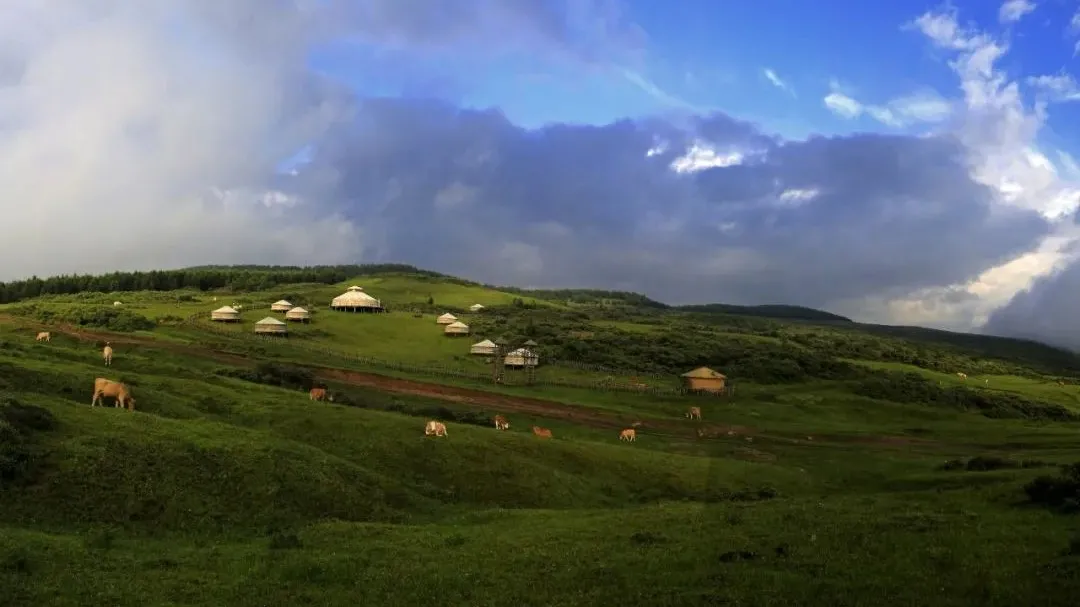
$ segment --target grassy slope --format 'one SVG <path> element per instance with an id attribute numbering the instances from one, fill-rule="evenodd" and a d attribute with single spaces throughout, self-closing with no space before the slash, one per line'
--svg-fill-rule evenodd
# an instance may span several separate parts
<path id="1" fill-rule="evenodd" d="M 39 478 L 28 487 L 0 490 L 0 604 L 198 604 L 417 604 L 520 605 L 761 603 L 819 605 L 866 603 L 958 605 L 1071 604 L 1078 588 L 1079 557 L 1061 556 L 1074 526 L 1064 517 L 1017 506 L 1023 482 L 1044 471 L 946 472 L 936 468 L 945 459 L 989 453 L 1059 462 L 1075 461 L 1080 453 L 1076 425 L 989 419 L 957 411 L 893 404 L 853 396 L 831 381 L 782 386 L 741 385 L 737 398 L 707 408 L 708 419 L 757 428 L 753 444 L 736 435 L 703 442 L 645 431 L 635 445 L 620 444 L 611 433 L 538 417 L 514 415 L 511 433 L 453 423 L 445 441 L 422 437 L 422 418 L 308 402 L 305 394 L 212 376 L 218 363 L 146 347 L 124 346 L 115 368 L 104 374 L 96 347 L 58 336 L 48 345 L 32 344 L 32 333 L 0 326 L 0 392 L 53 411 L 61 426 L 38 437 L 47 456 Z M 631 394 L 560 393 L 586 407 L 676 418 L 685 405 Z M 98 374 L 134 383 L 140 410 L 88 409 L 89 387 Z M 377 296 L 421 303 L 429 293 L 409 281 L 383 283 L 380 292 L 369 279 L 360 283 Z M 1048 382 L 995 376 L 995 386 L 1049 398 Z M 177 305 L 125 293 L 125 305 L 165 316 Z M 763 487 L 777 491 L 776 499 L 734 500 L 729 492 Z M 431 296 L 450 305 L 469 305 L 480 293 L 459 294 L 461 304 L 450 304 L 458 285 L 446 285 Z M 526 432 L 533 422 L 555 428 L 558 439 L 542 443 Z M 338 328 L 346 343 L 376 334 Z M 414 326 L 417 341 L 434 322 L 427 317 Z M 923 442 L 901 443 L 882 435 L 919 436 Z M 729 563 L 732 551 L 752 552 L 750 560 Z M 437 347 L 427 345 L 389 350 L 398 355 Z M 345 320 L 354 326 L 377 319 L 358 315 Z M 377 397 L 354 389 L 353 400 Z"/>

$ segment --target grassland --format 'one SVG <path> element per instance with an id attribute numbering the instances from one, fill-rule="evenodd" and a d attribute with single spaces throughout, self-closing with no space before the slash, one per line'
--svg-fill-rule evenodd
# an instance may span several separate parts
<path id="1" fill-rule="evenodd" d="M 367 316 L 332 313 L 316 307 L 350 284 L 288 284 L 257 291 L 180 291 L 73 294 L 32 299 L 0 307 L 0 599 L 2 605 L 417 605 L 1073 605 L 1080 586 L 1080 538 L 1073 515 L 1032 502 L 1024 487 L 1080 459 L 1080 423 L 1042 417 L 1046 402 L 1073 407 L 1078 386 L 1056 384 L 1068 369 L 1046 369 L 1045 358 L 988 358 L 972 349 L 781 321 L 667 312 L 560 304 L 447 281 L 390 275 L 355 280 L 400 313 Z M 513 387 L 365 370 L 342 359 L 320 360 L 282 344 L 234 339 L 173 321 L 234 301 L 253 308 L 281 298 L 316 308 L 316 320 L 288 341 L 375 352 L 386 359 L 451 364 L 471 340 L 446 339 L 433 321 L 439 306 L 490 305 L 486 323 L 514 336 L 547 330 L 572 308 L 596 348 L 625 345 L 616 355 L 633 363 L 685 365 L 677 331 L 729 336 L 713 365 L 729 373 L 739 388 L 731 398 L 705 400 L 703 424 L 682 418 L 689 399 L 539 386 Z M 1024 415 L 992 417 L 949 401 L 899 402 L 892 391 L 876 397 L 865 386 L 909 385 L 911 372 L 936 389 L 1028 398 Z M 128 382 L 138 400 L 136 412 L 88 407 L 94 376 Z M 155 321 L 153 328 L 109 331 L 93 326 L 118 320 L 97 314 L 118 299 L 125 310 Z M 338 403 L 312 403 L 303 389 L 314 380 L 330 385 Z M 646 421 L 635 444 L 619 443 L 616 432 L 633 418 Z M 423 437 L 423 423 L 431 417 L 448 422 L 447 438 Z M 109 338 L 118 352 L 111 370 L 101 366 L 100 343 Z M 48 345 L 32 341 L 43 317 L 55 333 Z M 511 431 L 497 433 L 487 420 L 496 412 L 510 417 Z M 545 442 L 528 432 L 533 423 L 552 429 L 556 438 Z M 540 343 L 572 352 L 572 342 L 545 336 Z M 411 313 L 430 297 L 437 303 L 418 320 Z M 246 322 L 270 314 L 252 308 Z M 969 380 L 961 382 L 953 369 L 967 369 Z"/>

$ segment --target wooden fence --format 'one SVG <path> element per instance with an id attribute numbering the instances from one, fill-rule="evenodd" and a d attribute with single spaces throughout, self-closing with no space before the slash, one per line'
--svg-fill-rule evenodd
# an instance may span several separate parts
<path id="1" fill-rule="evenodd" d="M 479 372 L 448 366 L 433 364 L 418 365 L 369 357 L 305 343 L 301 343 L 277 336 L 256 334 L 231 330 L 204 319 L 206 312 L 190 315 L 186 320 L 187 324 L 202 331 L 207 331 L 233 340 L 294 349 L 332 359 L 346 361 L 359 368 L 398 372 L 415 376 L 465 379 L 481 382 L 493 382 L 492 371 Z M 501 384 L 515 387 L 524 386 L 557 387 L 600 391 L 637 393 L 663 397 L 705 396 L 714 398 L 734 395 L 734 386 L 728 386 L 721 392 L 702 392 L 689 390 L 684 387 L 658 386 L 632 382 L 627 379 L 628 374 L 621 373 L 622 378 L 615 377 L 592 381 L 544 378 L 535 377 L 530 382 L 525 371 L 514 371 L 503 374 Z M 634 378 L 649 377 L 667 379 L 671 376 L 635 374 Z"/>

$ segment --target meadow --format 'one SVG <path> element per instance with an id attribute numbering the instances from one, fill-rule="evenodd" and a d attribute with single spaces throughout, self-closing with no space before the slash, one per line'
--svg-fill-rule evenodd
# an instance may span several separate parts
<path id="1" fill-rule="evenodd" d="M 0 308 L 0 605 L 253 605 L 282 604 L 473 605 L 1072 605 L 1080 585 L 1080 481 L 1065 466 L 1080 461 L 1080 421 L 1061 414 L 1076 405 L 1070 356 L 1021 344 L 965 345 L 795 320 L 621 306 L 608 294 L 602 306 L 558 300 L 400 273 L 271 286 L 249 269 L 243 279 L 260 288 L 69 293 L 27 298 Z M 491 305 L 474 324 L 517 340 L 533 334 L 551 356 L 564 358 L 588 342 L 586 361 L 625 362 L 619 372 L 631 378 L 704 363 L 726 372 L 739 389 L 729 398 L 696 399 L 546 386 L 511 386 L 366 369 L 343 358 L 316 359 L 279 341 L 235 338 L 177 320 L 235 301 L 255 306 L 282 298 L 317 308 L 304 341 L 375 352 L 390 360 L 452 364 L 473 339 L 446 339 L 433 319 L 445 306 Z M 336 314 L 316 307 L 356 281 L 392 307 L 388 315 Z M 137 397 L 136 411 L 88 407 L 94 378 L 100 375 L 126 382 Z M 336 403 L 310 402 L 306 389 L 327 384 Z M 646 422 L 631 445 L 616 436 L 632 419 Z M 426 419 L 444 419 L 448 437 L 424 437 Z M 107 338 L 117 350 L 113 368 L 104 368 L 99 348 Z M 721 334 L 731 337 L 696 354 L 683 352 L 687 343 L 709 343 Z M 511 419 L 510 431 L 498 432 L 489 421 L 496 412 Z M 682 417 L 689 403 L 703 407 L 702 423 Z M 530 434 L 533 423 L 554 430 L 547 442 Z M 33 341 L 41 327 L 54 331 L 49 344 Z M 251 309 L 247 322 L 270 314 Z"/>

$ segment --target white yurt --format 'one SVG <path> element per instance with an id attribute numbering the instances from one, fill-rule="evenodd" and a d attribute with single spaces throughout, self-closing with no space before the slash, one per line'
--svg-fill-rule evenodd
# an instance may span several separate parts
<path id="1" fill-rule="evenodd" d="M 287 312 L 294 306 L 286 300 L 279 300 L 271 305 L 271 311 L 278 312 Z"/>
<path id="2" fill-rule="evenodd" d="M 470 330 L 468 325 L 459 321 L 445 326 L 444 330 L 444 334 L 450 336 L 465 336 L 469 334 Z"/>
<path id="3" fill-rule="evenodd" d="M 469 307 L 470 312 L 478 312 L 484 309 L 486 307 L 481 304 L 477 303 Z"/>
<path id="4" fill-rule="evenodd" d="M 370 313 L 383 312 L 384 310 L 381 301 L 363 292 L 362 288 L 354 285 L 349 287 L 345 293 L 334 298 L 329 307 L 334 310 L 353 312 Z"/>
<path id="5" fill-rule="evenodd" d="M 228 306 L 224 306 L 211 312 L 211 320 L 221 322 L 236 322 L 240 321 L 240 315 L 239 311 L 232 307 Z"/>
<path id="6" fill-rule="evenodd" d="M 489 339 L 485 339 L 472 345 L 470 348 L 470 354 L 477 355 L 494 355 L 497 345 Z"/>
<path id="7" fill-rule="evenodd" d="M 519 348 L 508 353 L 504 359 L 504 365 L 514 367 L 537 366 L 539 361 L 539 357 L 526 348 Z"/>
<path id="8" fill-rule="evenodd" d="M 118 301 L 114 301 L 113 304 L 114 307 L 118 307 L 123 305 L 122 302 Z"/>
<path id="9" fill-rule="evenodd" d="M 444 325 L 448 325 L 458 321 L 457 317 L 450 313 L 446 313 L 436 318 L 437 324 Z"/>
<path id="10" fill-rule="evenodd" d="M 286 324 L 282 321 L 272 317 L 267 317 L 255 323 L 254 332 L 260 335 L 287 335 L 287 330 Z"/>
<path id="11" fill-rule="evenodd" d="M 294 307 L 285 312 L 285 319 L 288 321 L 309 322 L 311 318 L 310 312 L 301 307 Z"/>

